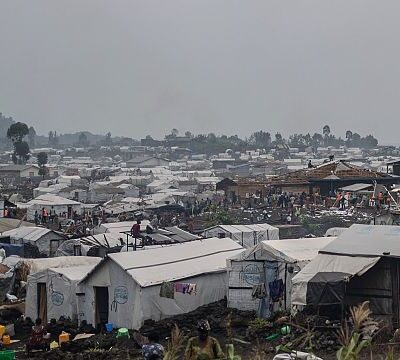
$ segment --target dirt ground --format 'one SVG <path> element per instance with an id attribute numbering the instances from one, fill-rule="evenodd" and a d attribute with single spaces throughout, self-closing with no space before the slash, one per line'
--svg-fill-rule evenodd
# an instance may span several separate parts
<path id="1" fill-rule="evenodd" d="M 312 344 L 313 353 L 325 360 L 336 360 L 336 352 L 339 347 L 335 330 L 318 327 L 318 322 L 314 317 L 308 318 L 310 332 L 305 331 L 304 324 L 306 317 L 296 319 L 278 318 L 274 321 L 256 320 L 255 314 L 251 312 L 243 312 L 233 309 L 228 309 L 225 302 L 221 301 L 198 309 L 190 313 L 159 321 L 160 322 L 147 321 L 139 331 L 144 337 L 154 330 L 159 333 L 162 345 L 167 348 L 172 329 L 176 324 L 183 333 L 184 339 L 179 359 L 183 359 L 182 353 L 188 338 L 196 335 L 196 324 L 199 319 L 207 319 L 211 326 L 211 336 L 217 337 L 224 349 L 227 343 L 234 343 L 235 355 L 240 355 L 242 360 L 253 360 L 258 349 L 266 360 L 272 360 L 275 355 L 277 347 L 285 345 L 291 348 L 304 351 L 306 347 Z M 142 359 L 140 347 L 134 340 L 134 332 L 130 333 L 130 339 L 117 339 L 115 330 L 112 334 L 97 334 L 89 339 L 66 343 L 61 348 L 47 352 L 33 352 L 28 356 L 24 350 L 30 329 L 28 325 L 22 322 L 16 324 L 17 335 L 12 339 L 21 339 L 19 343 L 11 344 L 10 349 L 16 350 L 16 359 L 70 360 L 75 359 L 118 360 L 127 359 L 131 360 Z M 368 348 L 359 359 L 385 359 L 389 348 L 388 345 L 379 346 L 375 344 L 372 349 L 373 353 L 372 358 Z M 52 336 L 55 340 L 61 331 L 65 330 L 75 334 L 79 331 L 70 327 L 68 323 L 59 323 L 52 328 Z M 268 341 L 267 337 L 273 334 L 280 334 L 281 327 L 288 323 L 291 329 L 290 334 L 285 336 L 281 335 L 273 341 Z M 400 358 L 400 346 L 395 349 L 398 355 L 395 359 Z M 378 342 L 387 342 L 388 338 L 382 337 Z M 306 334 L 312 334 L 308 338 Z"/>

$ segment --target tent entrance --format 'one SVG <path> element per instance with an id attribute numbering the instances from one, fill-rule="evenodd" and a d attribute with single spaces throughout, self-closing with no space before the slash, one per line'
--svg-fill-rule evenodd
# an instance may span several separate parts
<path id="1" fill-rule="evenodd" d="M 108 322 L 109 310 L 109 300 L 108 287 L 95 287 L 95 293 L 96 315 L 96 325 L 100 325 L 104 324 Z"/>
<path id="2" fill-rule="evenodd" d="M 38 318 L 40 318 L 41 319 L 43 323 L 47 323 L 47 294 L 46 283 L 38 283 L 37 286 L 37 310 Z"/>

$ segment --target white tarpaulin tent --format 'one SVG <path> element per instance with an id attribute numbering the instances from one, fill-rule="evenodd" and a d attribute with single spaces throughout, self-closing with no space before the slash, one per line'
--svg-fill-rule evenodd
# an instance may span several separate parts
<path id="1" fill-rule="evenodd" d="M 108 321 L 119 327 L 126 327 L 132 329 L 138 329 L 146 319 L 159 320 L 168 317 L 189 312 L 203 305 L 217 301 L 225 297 L 227 286 L 226 261 L 228 257 L 238 254 L 244 249 L 231 239 L 211 239 L 198 240 L 161 248 L 155 248 L 142 251 L 109 254 L 107 258 L 96 267 L 80 284 L 80 292 L 85 295 L 79 297 L 78 304 L 79 312 L 88 323 L 97 324 L 103 321 Z M 179 293 L 175 293 L 173 299 L 160 296 L 160 289 L 167 282 L 175 282 L 195 284 L 197 288 L 197 293 L 191 295 Z"/>
<path id="2" fill-rule="evenodd" d="M 75 266 L 63 268 L 50 268 L 28 276 L 25 316 L 29 317 L 34 320 L 39 316 L 40 308 L 40 303 L 43 302 L 46 307 L 47 320 L 54 319 L 58 320 L 61 316 L 75 320 L 78 318 L 76 295 L 77 285 L 101 260 L 100 258 L 93 258 L 88 262 L 92 265 Z M 38 284 L 45 284 L 46 295 L 46 299 L 38 299 Z"/>
<path id="3" fill-rule="evenodd" d="M 98 262 L 98 258 L 93 257 L 81 256 L 63 256 L 61 257 L 52 258 L 30 259 L 20 259 L 18 266 L 23 266 L 28 268 L 29 276 L 35 273 L 49 268 L 78 266 L 94 264 Z"/>
<path id="4" fill-rule="evenodd" d="M 236 308 L 242 310 L 258 310 L 260 316 L 269 316 L 271 309 L 269 305 L 273 304 L 273 311 L 281 310 L 290 308 L 291 301 L 290 297 L 291 287 L 291 280 L 294 275 L 310 261 L 317 256 L 319 250 L 331 242 L 334 238 L 328 238 L 312 238 L 279 240 L 263 241 L 254 247 L 243 252 L 228 260 L 229 289 L 228 290 L 228 307 Z M 269 289 L 269 284 L 280 279 L 281 279 L 284 285 L 282 296 L 283 301 L 273 301 Z M 260 284 L 264 284 L 266 290 L 265 297 L 261 299 L 255 298 L 252 295 L 254 287 Z"/>
<path id="5" fill-rule="evenodd" d="M 297 305 L 318 304 L 319 296 L 315 296 L 315 292 L 313 292 L 311 283 L 314 279 L 318 282 L 322 282 L 324 277 L 331 288 L 338 282 L 347 282 L 352 276 L 360 276 L 365 273 L 379 261 L 380 257 L 364 257 L 342 256 L 327 254 L 319 254 L 315 258 L 300 271 L 292 280 L 292 304 Z"/>
<path id="6" fill-rule="evenodd" d="M 214 226 L 205 230 L 203 234 L 204 237 L 228 237 L 235 241 L 247 249 L 251 248 L 256 245 L 262 241 L 267 240 L 279 240 L 279 229 L 270 225 L 265 223 L 260 224 L 240 225 L 220 225 Z"/>
<path id="7" fill-rule="evenodd" d="M 60 233 L 46 228 L 33 226 L 23 226 L 4 232 L 1 236 L 10 237 L 10 244 L 23 244 L 28 243 L 37 246 L 38 250 L 42 253 L 48 256 L 54 256 L 57 249 L 64 240 L 65 236 Z"/>
<path id="8" fill-rule="evenodd" d="M 45 208 L 49 211 L 54 210 L 57 215 L 61 215 L 62 218 L 64 213 L 66 217 L 71 218 L 75 211 L 80 215 L 82 204 L 79 202 L 61 197 L 56 195 L 49 194 L 45 194 L 37 197 L 33 199 L 26 203 L 27 207 L 27 220 L 32 221 L 34 220 L 36 210 L 40 215 L 43 208 Z"/>
<path id="9" fill-rule="evenodd" d="M 373 314 L 383 319 L 397 323 L 400 321 L 399 294 L 398 288 L 400 272 L 400 226 L 365 225 L 355 224 L 341 234 L 320 251 L 317 257 L 302 269 L 292 280 L 292 305 L 310 305 L 319 306 L 323 305 L 350 306 L 368 300 Z"/>

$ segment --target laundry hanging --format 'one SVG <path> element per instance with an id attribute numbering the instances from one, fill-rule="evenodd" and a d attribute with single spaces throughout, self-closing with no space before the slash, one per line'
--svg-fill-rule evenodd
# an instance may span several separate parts
<path id="1" fill-rule="evenodd" d="M 197 284 L 185 283 L 175 283 L 175 292 L 178 293 L 186 294 L 191 295 L 196 295 L 197 293 Z"/>
<path id="2" fill-rule="evenodd" d="M 269 289 L 270 297 L 273 302 L 277 302 L 283 297 L 284 289 L 284 284 L 282 279 L 277 279 L 279 280 L 275 280 L 269 283 Z"/>
<path id="3" fill-rule="evenodd" d="M 253 286 L 252 293 L 252 298 L 255 299 L 261 299 L 265 298 L 266 294 L 266 291 L 265 284 L 261 283 L 263 284 L 258 284 Z"/>
<path id="4" fill-rule="evenodd" d="M 175 284 L 171 282 L 163 282 L 160 288 L 160 297 L 168 298 L 170 299 L 174 299 L 175 288 Z"/>

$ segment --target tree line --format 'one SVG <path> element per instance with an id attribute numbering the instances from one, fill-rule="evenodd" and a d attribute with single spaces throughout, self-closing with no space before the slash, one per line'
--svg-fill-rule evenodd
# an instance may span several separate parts
<path id="1" fill-rule="evenodd" d="M 235 151 L 241 151 L 247 149 L 268 149 L 273 148 L 279 145 L 286 145 L 290 147 L 304 149 L 311 146 L 315 152 L 318 147 L 326 147 L 331 146 L 336 147 L 343 146 L 367 149 L 375 148 L 378 144 L 378 140 L 374 136 L 370 135 L 363 137 L 359 134 L 350 130 L 346 130 L 345 138 L 338 137 L 331 133 L 330 125 L 325 125 L 322 129 L 322 133 L 292 134 L 288 138 L 284 138 L 280 132 L 276 133 L 273 137 L 269 132 L 261 130 L 253 133 L 247 138 L 242 139 L 235 135 L 231 136 L 223 135 L 217 135 L 213 133 L 193 135 L 191 132 L 187 131 L 183 135 L 190 140 L 189 147 L 193 151 L 209 153 L 222 152 L 229 148 Z M 166 135 L 166 139 L 176 138 L 179 134 L 178 129 L 173 129 L 170 134 Z"/>

